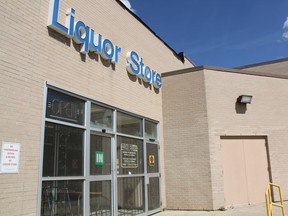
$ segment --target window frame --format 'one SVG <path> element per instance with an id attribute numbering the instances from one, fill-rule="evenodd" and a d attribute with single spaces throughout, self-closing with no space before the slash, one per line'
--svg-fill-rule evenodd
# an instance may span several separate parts
<path id="1" fill-rule="evenodd" d="M 160 131 L 159 129 L 160 125 L 159 121 L 144 117 L 140 115 L 133 113 L 99 102 L 87 97 L 82 96 L 75 92 L 70 91 L 46 82 L 44 88 L 42 122 L 41 144 L 40 149 L 40 158 L 39 179 L 38 196 L 37 215 L 41 216 L 41 200 L 42 182 L 49 181 L 81 180 L 83 183 L 83 201 L 84 205 L 83 210 L 83 215 L 89 214 L 89 197 L 90 183 L 94 181 L 111 181 L 112 205 L 112 215 L 118 215 L 117 200 L 117 184 L 118 178 L 129 177 L 126 175 L 117 175 L 116 158 L 117 160 L 117 138 L 120 136 L 140 140 L 142 140 L 143 152 L 144 173 L 132 175 L 131 177 L 143 177 L 144 181 L 144 185 L 146 185 L 150 177 L 159 177 L 159 181 L 161 181 L 160 157 L 160 152 L 158 151 L 158 159 L 159 173 L 147 173 L 146 147 L 147 143 L 154 144 L 160 147 Z M 42 177 L 44 158 L 44 151 L 45 129 L 46 123 L 50 123 L 81 129 L 83 130 L 83 170 L 83 176 L 66 176 Z M 84 101 L 84 121 L 83 125 L 72 123 L 50 118 L 46 116 L 48 91 L 50 89 L 75 98 Z M 107 136 L 111 138 L 111 169 L 115 171 L 111 175 L 103 176 L 94 176 L 90 175 L 90 136 L 93 135 Z M 112 110 L 113 119 L 112 123 L 113 127 L 112 131 L 93 127 L 90 125 L 92 104 Z M 141 131 L 141 136 L 136 136 L 118 132 L 117 129 L 117 116 L 118 112 L 140 119 L 141 123 L 140 127 Z M 153 140 L 145 138 L 145 122 L 148 121 L 157 124 L 157 139 Z M 145 201 L 144 199 L 145 210 L 144 214 L 151 214 L 148 210 L 148 204 L 147 187 L 145 187 Z M 159 192 L 161 195 L 161 182 Z M 160 211 L 159 207 L 158 211 Z"/>

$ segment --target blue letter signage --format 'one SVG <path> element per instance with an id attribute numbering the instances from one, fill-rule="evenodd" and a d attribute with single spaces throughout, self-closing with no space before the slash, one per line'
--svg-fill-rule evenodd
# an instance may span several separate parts
<path id="1" fill-rule="evenodd" d="M 132 51 L 126 54 L 127 62 L 128 62 L 126 68 L 129 73 L 133 75 L 137 75 L 138 77 L 151 84 L 153 84 L 154 87 L 159 89 L 160 88 L 162 87 L 162 82 L 161 75 L 155 71 L 149 68 L 151 67 L 144 65 L 143 59 L 134 51 Z"/>
<path id="2" fill-rule="evenodd" d="M 121 52 L 121 48 L 115 45 L 108 39 L 104 39 L 101 34 L 95 34 L 93 29 L 92 29 L 83 22 L 79 21 L 75 22 L 74 16 L 76 11 L 73 8 L 69 8 L 66 13 L 66 20 L 65 25 L 60 24 L 58 21 L 59 4 L 59 0 L 50 0 L 49 14 L 48 21 L 48 26 L 61 34 L 73 39 L 77 44 L 81 44 L 81 48 L 80 52 L 84 54 L 91 52 L 95 52 L 101 55 L 105 59 L 110 60 L 114 63 L 119 61 L 119 53 Z"/>
<path id="3" fill-rule="evenodd" d="M 69 38 L 72 38 L 74 42 L 81 45 L 80 52 L 84 54 L 90 52 L 94 52 L 98 54 L 103 58 L 109 60 L 113 63 L 117 63 L 119 60 L 119 53 L 121 52 L 121 48 L 113 44 L 109 39 L 105 39 L 101 34 L 96 34 L 93 29 L 92 29 L 82 21 L 75 21 L 75 17 L 76 11 L 72 8 L 67 9 L 66 14 L 66 19 L 65 24 L 58 23 L 58 17 L 60 0 L 50 0 L 49 12 L 48 23 L 48 27 Z M 162 86 L 162 82 L 161 75 L 144 64 L 143 59 L 134 51 L 127 53 L 126 57 L 128 62 L 126 68 L 129 73 L 137 76 L 142 79 L 146 82 L 152 84 L 155 88 L 160 89 Z"/>

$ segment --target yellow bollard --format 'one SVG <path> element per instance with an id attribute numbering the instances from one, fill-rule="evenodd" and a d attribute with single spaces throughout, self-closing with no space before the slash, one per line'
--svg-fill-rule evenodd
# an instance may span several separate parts
<path id="1" fill-rule="evenodd" d="M 265 195 L 266 204 L 267 216 L 274 216 L 273 210 L 273 206 L 281 208 L 282 212 L 282 216 L 285 216 L 285 210 L 283 200 L 281 187 L 278 185 L 272 183 L 268 183 L 266 190 Z M 273 188 L 273 187 L 278 189 L 279 195 L 279 197 L 280 203 L 273 202 L 272 199 L 271 188 Z"/>

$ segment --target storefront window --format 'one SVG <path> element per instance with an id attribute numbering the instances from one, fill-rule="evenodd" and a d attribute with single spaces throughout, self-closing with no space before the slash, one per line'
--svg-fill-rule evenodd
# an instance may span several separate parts
<path id="1" fill-rule="evenodd" d="M 84 138 L 83 133 L 85 132 L 81 129 L 60 125 L 52 123 L 46 122 L 45 131 L 44 151 L 43 166 L 43 177 L 54 176 L 83 176 L 83 144 Z"/>
<path id="2" fill-rule="evenodd" d="M 100 106 L 93 104 L 91 106 L 91 118 L 90 123 L 91 127 L 103 130 L 103 129 L 108 131 L 111 132 L 113 131 L 113 110 Z"/>
<path id="3" fill-rule="evenodd" d="M 119 112 L 117 114 L 117 132 L 130 135 L 136 136 L 140 137 L 143 136 L 142 129 L 142 120 L 139 118 L 126 114 Z"/>
<path id="4" fill-rule="evenodd" d="M 146 120 L 145 123 L 145 137 L 149 139 L 157 140 L 158 139 L 157 134 L 157 124 L 153 122 L 149 121 Z"/>
<path id="5" fill-rule="evenodd" d="M 46 109 L 46 117 L 58 120 L 76 124 L 83 125 L 84 123 L 84 111 L 85 105 L 84 101 L 81 100 L 71 96 L 63 94 L 59 92 L 49 89 L 48 91 Z"/>
<path id="6" fill-rule="evenodd" d="M 41 216 L 59 216 L 76 215 L 81 216 L 88 215 L 92 216 L 97 215 L 107 216 L 116 215 L 122 216 L 135 215 L 148 215 L 160 209 L 160 174 L 158 153 L 159 149 L 158 124 L 150 120 L 125 113 L 113 108 L 104 107 L 88 99 L 82 100 L 76 97 L 52 89 L 48 89 L 45 120 L 42 173 L 42 183 L 40 187 L 41 205 Z M 90 113 L 84 113 L 87 107 L 91 107 Z"/>
<path id="7" fill-rule="evenodd" d="M 56 215 L 60 216 L 73 215 L 79 215 L 77 216 L 83 215 L 83 203 L 82 199 L 83 189 L 83 181 L 75 180 L 68 180 L 66 181 L 44 181 L 42 184 L 41 212 L 41 216 L 47 216 Z"/>

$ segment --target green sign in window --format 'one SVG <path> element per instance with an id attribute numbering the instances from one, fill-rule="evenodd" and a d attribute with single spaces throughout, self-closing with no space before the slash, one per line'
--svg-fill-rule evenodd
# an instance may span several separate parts
<path id="1" fill-rule="evenodd" d="M 98 151 L 96 151 L 95 154 L 95 164 L 98 165 L 104 165 L 104 152 Z"/>

